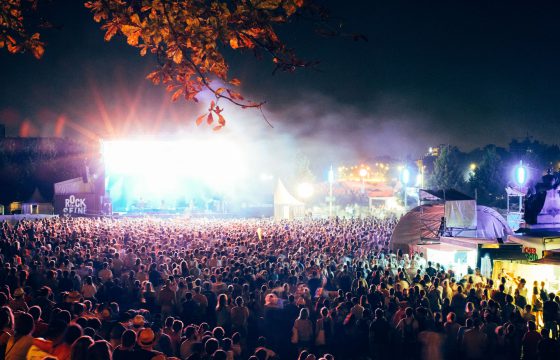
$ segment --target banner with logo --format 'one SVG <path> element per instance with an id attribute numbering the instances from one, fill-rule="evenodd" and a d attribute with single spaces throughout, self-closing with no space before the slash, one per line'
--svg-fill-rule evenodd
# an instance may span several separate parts
<path id="1" fill-rule="evenodd" d="M 75 193 L 77 194 L 57 195 L 54 196 L 54 203 L 55 213 L 59 215 L 71 216 L 92 215 L 98 215 L 100 212 L 100 197 L 94 194 L 88 193 Z"/>

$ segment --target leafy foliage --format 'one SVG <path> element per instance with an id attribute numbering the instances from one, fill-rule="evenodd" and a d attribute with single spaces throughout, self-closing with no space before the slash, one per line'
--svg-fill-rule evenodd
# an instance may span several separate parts
<path id="1" fill-rule="evenodd" d="M 438 189 L 454 189 L 461 190 L 464 184 L 463 177 L 460 168 L 460 153 L 457 147 L 448 146 L 442 148 L 441 153 L 435 161 L 434 170 L 430 180 L 432 187 Z"/>
<path id="2" fill-rule="evenodd" d="M 205 115 L 208 124 L 218 130 L 225 126 L 225 120 L 217 103 L 223 99 L 243 108 L 260 108 L 264 103 L 245 99 L 236 89 L 241 84 L 240 80 L 229 76 L 229 68 L 223 52 L 228 49 L 250 51 L 258 57 L 267 54 L 277 70 L 290 71 L 314 64 L 299 59 L 279 38 L 276 27 L 287 22 L 300 13 L 320 19 L 325 17 L 321 8 L 312 4 L 312 0 L 99 0 L 84 0 L 95 21 L 101 24 L 105 40 L 109 41 L 117 36 L 122 36 L 130 46 L 137 48 L 141 56 L 153 56 L 157 61 L 157 67 L 146 76 L 155 85 L 164 85 L 174 101 L 182 98 L 196 102 L 201 91 L 207 90 L 214 94 L 215 102 Z M 45 52 L 38 32 L 28 33 L 29 26 L 25 22 L 29 17 L 23 12 L 35 10 L 40 0 L 2 0 L 0 7 L 0 48 L 6 47 L 10 53 L 32 52 L 37 59 Z M 198 118 L 197 124 L 204 123 Z"/>
<path id="3" fill-rule="evenodd" d="M 22 0 L 2 0 L 0 3 L 0 48 L 5 48 L 12 54 L 18 53 L 31 52 L 35 58 L 40 59 L 44 52 L 44 44 L 40 39 L 40 34 L 37 32 L 30 33 L 28 28 L 33 28 L 32 24 L 25 23 L 27 18 L 23 14 L 36 8 L 36 1 Z"/>
<path id="4" fill-rule="evenodd" d="M 507 179 L 506 172 L 503 160 L 497 152 L 495 145 L 486 147 L 482 156 L 482 159 L 476 170 L 471 176 L 469 180 L 469 184 L 472 189 L 476 189 L 478 199 L 481 204 L 492 205 L 502 205 L 500 200 L 504 196 Z"/>
<path id="5" fill-rule="evenodd" d="M 533 139 L 531 137 L 527 137 L 520 140 L 514 139 L 510 142 L 509 146 L 511 154 L 515 159 L 517 161 L 522 160 L 524 163 L 529 164 L 534 168 L 543 170 L 549 168 L 557 168 L 560 157 L 560 149 L 558 145 L 548 145 Z"/>

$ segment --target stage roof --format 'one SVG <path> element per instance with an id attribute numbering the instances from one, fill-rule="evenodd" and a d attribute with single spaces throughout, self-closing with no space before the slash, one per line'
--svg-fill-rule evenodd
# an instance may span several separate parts
<path id="1" fill-rule="evenodd" d="M 446 190 L 421 190 L 421 198 L 427 200 L 436 201 L 440 200 L 445 201 L 456 201 L 475 200 L 471 197 L 454 189 L 448 189 Z"/>

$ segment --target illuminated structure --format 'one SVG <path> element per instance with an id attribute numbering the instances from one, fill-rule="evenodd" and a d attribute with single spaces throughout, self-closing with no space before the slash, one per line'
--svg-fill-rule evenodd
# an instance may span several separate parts
<path id="1" fill-rule="evenodd" d="M 406 167 L 404 167 L 402 171 L 401 178 L 404 188 L 404 201 L 403 203 L 406 210 L 407 204 L 407 190 L 408 184 L 410 180 L 410 172 L 408 168 Z"/>
<path id="2" fill-rule="evenodd" d="M 347 166 L 342 166 L 338 167 L 337 176 L 337 181 L 351 181 L 369 183 L 383 183 L 388 181 L 388 174 L 390 167 L 388 163 L 377 162 L 371 166 L 366 164 Z"/>
<path id="3" fill-rule="evenodd" d="M 105 168 L 105 188 L 111 198 L 114 211 L 123 212 L 150 210 L 164 210 L 175 211 L 182 208 L 193 208 L 205 209 L 213 202 L 225 195 L 234 192 L 235 186 L 246 174 L 244 157 L 239 147 L 234 143 L 222 141 L 218 138 L 208 141 L 139 139 L 135 140 L 110 140 L 102 142 L 102 156 Z"/>
<path id="4" fill-rule="evenodd" d="M 528 178 L 528 174 L 527 167 L 520 161 L 513 171 L 514 184 L 506 187 L 507 198 L 507 219 L 508 223 L 512 229 L 519 229 L 524 223 L 523 217 L 524 215 L 524 210 L 523 205 L 525 194 L 527 191 L 526 185 Z M 516 201 L 511 201 L 510 198 L 518 199 Z"/>

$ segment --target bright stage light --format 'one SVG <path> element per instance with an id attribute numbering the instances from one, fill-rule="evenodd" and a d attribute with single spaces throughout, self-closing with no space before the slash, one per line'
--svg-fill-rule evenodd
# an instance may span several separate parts
<path id="1" fill-rule="evenodd" d="M 519 164 L 516 168 L 515 171 L 515 179 L 518 185 L 522 186 L 526 184 L 527 178 L 527 170 L 525 166 L 523 164 L 521 160 Z"/>
<path id="2" fill-rule="evenodd" d="M 420 187 L 422 183 L 422 174 L 420 173 L 419 172 L 416 176 L 416 180 L 415 185 L 416 187 Z"/>
<path id="3" fill-rule="evenodd" d="M 180 201 L 187 203 L 195 198 L 210 198 L 211 194 L 223 194 L 233 190 L 236 185 L 246 175 L 246 164 L 243 152 L 237 144 L 215 138 L 206 141 L 168 140 L 116 140 L 104 141 L 102 145 L 102 154 L 105 166 L 106 188 L 110 193 L 116 211 L 126 211 L 134 203 L 146 203 L 147 207 L 159 208 L 161 207 L 172 208 Z"/>
<path id="4" fill-rule="evenodd" d="M 309 198 L 313 195 L 314 191 L 313 185 L 309 183 L 302 183 L 298 186 L 297 191 L 299 196 L 304 199 L 308 199 Z"/>
<path id="5" fill-rule="evenodd" d="M 361 177 L 363 178 L 366 177 L 368 173 L 367 169 L 363 168 L 362 167 L 359 171 L 360 178 Z"/>
<path id="6" fill-rule="evenodd" d="M 402 180 L 405 185 L 407 185 L 409 183 L 410 179 L 410 173 L 409 169 L 405 167 L 402 171 Z"/>

